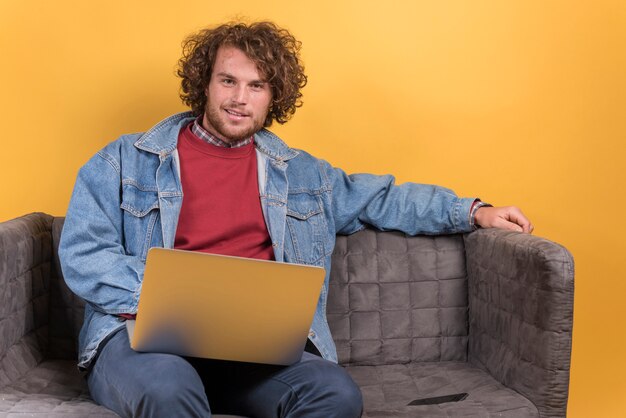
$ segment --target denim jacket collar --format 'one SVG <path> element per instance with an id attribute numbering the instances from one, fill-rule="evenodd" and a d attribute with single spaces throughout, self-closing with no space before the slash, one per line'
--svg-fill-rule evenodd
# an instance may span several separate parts
<path id="1" fill-rule="evenodd" d="M 255 134 L 255 143 L 258 150 L 273 159 L 280 161 L 287 161 L 297 156 L 299 152 L 287 146 L 281 139 L 271 132 L 265 129 L 263 129 Z"/>
<path id="2" fill-rule="evenodd" d="M 177 141 L 180 130 L 184 125 L 194 120 L 194 116 L 192 112 L 183 112 L 171 116 L 161 121 L 139 138 L 134 145 L 139 149 L 156 154 L 163 155 L 170 154 L 176 150 Z M 263 129 L 255 134 L 255 140 L 256 148 L 270 158 L 280 161 L 287 161 L 297 156 L 298 152 L 290 148 L 279 138 L 274 134 L 266 129 Z"/>
<path id="3" fill-rule="evenodd" d="M 194 116 L 192 112 L 183 112 L 171 116 L 161 121 L 140 137 L 134 144 L 139 149 L 156 154 L 163 155 L 171 154 L 176 148 L 179 133 L 181 128 L 186 124 L 194 120 Z"/>

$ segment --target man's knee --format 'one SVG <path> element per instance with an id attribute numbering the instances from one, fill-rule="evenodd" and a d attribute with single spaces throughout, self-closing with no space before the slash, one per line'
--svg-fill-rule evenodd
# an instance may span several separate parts
<path id="1" fill-rule="evenodd" d="M 142 417 L 208 417 L 210 413 L 209 406 L 201 379 L 193 367 L 185 360 L 179 357 L 166 355 L 154 355 L 152 363 L 136 371 L 143 376 L 137 376 L 136 380 L 141 386 L 129 402 L 131 416 Z"/>
<path id="2" fill-rule="evenodd" d="M 133 412 L 133 416 L 142 417 L 206 417 L 210 416 L 210 409 L 203 386 L 199 379 L 196 381 L 193 379 L 172 379 L 161 381 L 153 381 L 145 386 L 139 398 L 134 404 Z"/>
<path id="3" fill-rule="evenodd" d="M 339 366 L 335 366 L 334 371 L 331 375 L 327 376 L 327 379 L 321 383 L 331 395 L 338 410 L 342 412 L 337 416 L 346 417 L 360 417 L 363 405 L 362 395 L 360 389 L 346 371 Z"/>
<path id="4" fill-rule="evenodd" d="M 309 398 L 321 403 L 324 407 L 328 407 L 332 414 L 327 416 L 335 416 L 344 418 L 356 417 L 360 417 L 362 410 L 363 404 L 361 392 L 359 388 L 346 371 L 341 367 L 333 363 L 324 361 L 325 362 L 314 362 L 316 367 L 312 368 L 311 378 L 309 386 Z"/>

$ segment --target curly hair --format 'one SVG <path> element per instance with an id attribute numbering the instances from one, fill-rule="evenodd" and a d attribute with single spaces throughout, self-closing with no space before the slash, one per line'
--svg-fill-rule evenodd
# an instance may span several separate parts
<path id="1" fill-rule="evenodd" d="M 272 102 L 264 126 L 269 127 L 273 121 L 283 124 L 291 118 L 298 107 L 302 107 L 301 90 L 308 82 L 299 54 L 301 43 L 297 40 L 285 29 L 280 28 L 272 22 L 257 22 L 249 24 L 238 22 L 232 22 L 213 28 L 205 29 L 189 36 L 183 43 L 183 55 L 178 64 L 177 75 L 182 78 L 180 96 L 183 102 L 188 105 L 196 116 L 200 115 L 204 112 L 207 100 L 205 90 L 210 80 L 218 49 L 223 45 L 236 47 L 241 50 L 256 64 L 259 71 L 270 85 L 272 93 Z"/>

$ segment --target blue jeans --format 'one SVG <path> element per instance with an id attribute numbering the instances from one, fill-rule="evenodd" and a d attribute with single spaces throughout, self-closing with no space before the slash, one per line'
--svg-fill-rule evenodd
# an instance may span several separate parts
<path id="1" fill-rule="evenodd" d="M 127 332 L 123 329 L 113 335 L 101 350 L 88 378 L 90 392 L 95 401 L 124 417 L 211 417 L 211 412 L 259 417 L 307 417 L 342 418 L 359 417 L 362 409 L 362 398 L 359 389 L 344 369 L 334 363 L 305 351 L 300 362 L 290 366 L 278 366 L 189 358 L 169 354 L 136 352 L 130 348 Z"/>

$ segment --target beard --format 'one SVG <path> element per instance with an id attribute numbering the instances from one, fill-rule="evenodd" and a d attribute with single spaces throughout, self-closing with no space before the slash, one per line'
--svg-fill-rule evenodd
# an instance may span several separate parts
<path id="1" fill-rule="evenodd" d="M 235 143 L 251 137 L 257 132 L 263 128 L 267 112 L 263 115 L 257 115 L 253 114 L 236 123 L 234 123 L 226 118 L 224 111 L 220 106 L 213 106 L 207 101 L 207 106 L 204 117 L 204 124 L 206 129 L 223 141 L 229 143 Z M 237 111 L 234 107 L 233 110 Z"/>

